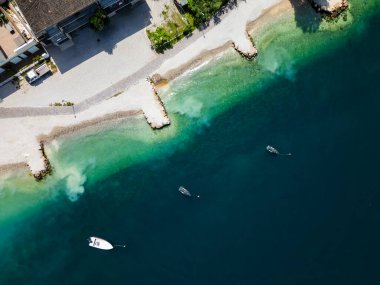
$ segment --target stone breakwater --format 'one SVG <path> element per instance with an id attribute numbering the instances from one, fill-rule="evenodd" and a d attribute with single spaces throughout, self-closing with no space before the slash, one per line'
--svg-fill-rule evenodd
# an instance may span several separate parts
<path id="1" fill-rule="evenodd" d="M 244 41 L 244 43 L 237 41 L 232 42 L 232 45 L 235 50 L 242 56 L 247 59 L 251 59 L 255 57 L 257 54 L 258 53 L 252 38 L 249 34 L 250 33 L 246 32 L 246 37 L 247 41 Z"/>
<path id="2" fill-rule="evenodd" d="M 145 103 L 140 106 L 149 125 L 154 129 L 159 129 L 164 127 L 170 124 L 170 120 L 166 112 L 164 105 L 155 89 L 155 88 L 150 78 L 148 76 L 147 80 L 143 80 L 128 90 L 135 96 L 139 96 L 142 101 Z"/>
<path id="3" fill-rule="evenodd" d="M 170 120 L 166 112 L 164 105 L 150 80 L 140 81 L 140 82 L 127 90 L 127 92 L 139 97 L 141 103 L 140 107 L 149 125 L 154 129 L 160 129 L 170 124 Z M 51 165 L 45 152 L 44 144 L 50 140 L 50 137 L 54 137 L 54 132 L 49 135 L 47 140 L 41 139 L 40 142 L 40 146 L 39 150 L 41 154 L 40 163 L 40 167 L 36 169 L 29 164 L 27 165 L 31 170 L 33 175 L 37 181 L 43 180 L 45 176 L 49 175 L 53 170 Z M 95 119 L 91 121 L 81 123 L 82 128 L 96 124 L 98 121 Z M 100 121 L 105 120 L 109 117 L 118 117 L 116 112 L 115 114 L 110 114 L 100 119 Z M 138 111 L 132 111 L 127 114 L 134 115 L 138 113 Z M 75 129 L 75 126 L 71 127 Z M 41 163 L 44 165 L 41 167 Z"/>
<path id="4" fill-rule="evenodd" d="M 147 117 L 146 118 L 146 119 L 151 126 L 151 127 L 155 129 L 159 129 L 164 127 L 168 125 L 170 125 L 170 120 L 165 109 L 165 107 L 159 95 L 154 86 L 155 85 L 151 83 L 152 88 L 154 93 L 154 95 L 156 98 L 156 99 L 160 105 L 160 109 L 162 117 L 161 121 L 158 124 L 153 122 Z"/>
<path id="5" fill-rule="evenodd" d="M 48 175 L 52 173 L 52 167 L 50 162 L 46 155 L 45 150 L 44 142 L 40 142 L 40 146 L 39 150 L 41 153 L 42 158 L 44 166 L 43 169 L 39 170 L 35 172 L 32 172 L 32 174 L 36 180 L 36 181 L 40 181 L 42 180 Z"/>
<path id="6" fill-rule="evenodd" d="M 56 137 L 60 134 L 71 133 L 84 127 L 97 125 L 102 122 L 132 116 L 143 114 L 151 127 L 155 129 L 159 129 L 171 123 L 167 115 L 164 107 L 157 93 L 150 82 L 146 80 L 142 80 L 129 88 L 125 89 L 123 93 L 116 96 L 111 96 L 107 99 L 82 110 L 76 108 L 74 114 L 72 108 L 62 107 L 27 108 L 12 110 L 3 115 L 1 119 L 0 130 L 4 138 L 0 143 L 0 159 L 1 171 L 16 167 L 24 167 L 25 163 L 38 182 L 53 171 L 44 149 L 44 145 L 50 142 L 50 137 Z M 21 112 L 24 116 L 16 116 Z M 49 116 L 44 111 L 48 111 Z"/>
<path id="7" fill-rule="evenodd" d="M 27 162 L 35 177 L 39 179 L 50 172 L 45 153 L 37 150 L 42 147 L 35 138 L 40 135 L 51 134 L 56 127 L 70 128 L 95 119 L 119 112 L 137 111 L 143 113 L 151 128 L 158 129 L 170 124 L 165 108 L 156 91 L 160 84 L 164 83 L 212 58 L 217 54 L 232 48 L 247 59 L 253 58 L 257 53 L 253 40 L 248 33 L 250 24 L 257 20 L 266 10 L 281 2 L 281 0 L 258 0 L 256 1 L 242 1 L 233 9 L 222 16 L 223 20 L 219 24 L 212 23 L 205 35 L 197 32 L 195 37 L 185 40 L 176 47 L 141 70 L 80 103 L 75 105 L 75 114 L 71 107 L 50 107 L 34 109 L 24 108 L 9 110 L 0 110 L 0 115 L 4 120 L 4 124 L 0 126 L 0 130 L 7 141 L 0 141 L 0 152 L 5 154 L 0 160 L 0 164 L 17 164 Z M 152 74 L 152 80 L 142 80 Z"/>

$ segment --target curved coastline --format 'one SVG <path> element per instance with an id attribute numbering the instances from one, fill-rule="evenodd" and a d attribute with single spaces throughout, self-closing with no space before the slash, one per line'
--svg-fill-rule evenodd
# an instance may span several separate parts
<path id="1" fill-rule="evenodd" d="M 85 280 L 80 278 L 94 276 L 84 266 L 103 261 L 100 255 L 96 261 L 91 252 L 87 253 L 83 237 L 90 231 L 103 231 L 105 235 L 116 240 L 125 235 L 133 245 L 122 264 L 118 257 L 111 271 L 118 267 L 124 273 L 128 262 L 129 274 L 120 275 L 125 282 L 140 281 L 138 268 L 147 268 L 145 260 L 154 254 L 156 259 L 148 264 L 149 273 L 158 280 L 166 275 L 167 270 L 160 275 L 154 270 L 161 261 L 175 273 L 180 271 L 179 281 L 188 267 L 170 267 L 184 255 L 168 255 L 165 245 L 183 250 L 183 240 L 195 253 L 186 260 L 198 260 L 204 248 L 214 249 L 206 255 L 220 261 L 218 268 L 231 264 L 231 260 L 241 260 L 241 251 L 247 258 L 246 265 L 266 263 L 256 270 L 263 279 L 257 278 L 257 282 L 276 275 L 278 281 L 307 283 L 313 277 L 296 275 L 306 267 L 306 273 L 331 282 L 351 279 L 353 272 L 359 272 L 357 281 L 370 272 L 364 267 L 360 267 L 362 254 L 374 256 L 364 264 L 376 264 L 376 255 L 370 247 L 363 247 L 357 239 L 377 227 L 373 217 L 377 190 L 370 187 L 376 167 L 362 178 L 369 183 L 364 185 L 355 170 L 368 166 L 368 159 L 376 166 L 376 156 L 355 151 L 376 141 L 369 138 L 364 141 L 358 120 L 371 122 L 368 131 L 375 125 L 376 116 L 358 116 L 366 112 L 376 114 L 375 105 L 367 93 L 350 94 L 339 88 L 365 69 L 354 57 L 347 57 L 346 46 L 354 43 L 356 51 L 368 51 L 361 44 L 366 42 L 356 34 L 362 24 L 357 12 L 353 27 L 343 31 L 300 35 L 299 31 L 285 40 L 278 40 L 279 32 L 293 31 L 294 25 L 287 29 L 278 28 L 277 20 L 264 26 L 267 18 L 263 15 L 252 24 L 257 45 L 261 52 L 252 64 L 244 60 L 229 46 L 218 59 L 208 58 L 202 63 L 194 65 L 194 73 L 185 70 L 164 86 L 160 93 L 172 122 L 170 127 L 155 132 L 148 126 L 140 110 L 129 110 L 137 113 L 101 121 L 106 115 L 78 128 L 68 126 L 56 128 L 45 137 L 47 150 L 53 165 L 59 166 L 52 175 L 37 184 L 25 171 L 0 181 L 0 228 L 3 233 L 0 250 L 4 256 L 2 280 L 35 280 L 43 283 L 57 276 L 65 280 Z M 298 154 L 291 161 L 279 162 L 267 157 L 264 149 L 266 140 L 273 140 L 279 147 L 296 149 Z M 203 186 L 200 203 L 191 206 L 181 203 L 172 187 L 179 181 L 195 191 Z M 344 259 L 347 255 L 359 259 L 348 277 L 338 278 L 348 267 L 335 261 Z M 73 204 L 69 199 L 69 187 L 82 186 L 86 194 Z M 328 75 L 329 69 L 344 74 L 331 91 Z M 237 245 L 231 250 L 236 258 L 221 258 L 218 250 L 228 244 Z M 299 266 L 289 266 L 284 274 L 275 275 L 284 269 L 284 257 L 299 261 Z M 283 72 L 292 60 L 296 74 L 293 82 Z M 278 240 L 284 233 L 289 242 L 285 251 L 279 253 Z M 293 43 L 299 38 L 300 48 L 286 48 L 288 54 L 280 54 L 278 48 Z M 238 279 L 251 280 L 253 266 L 247 266 Z M 266 70 L 264 65 L 274 54 L 281 55 L 269 67 L 276 65 L 277 69 Z M 276 15 L 290 6 L 283 5 L 266 11 L 267 15 Z M 247 87 L 239 89 L 233 89 L 218 97 L 214 95 L 235 84 Z M 295 230 L 300 230 L 302 249 L 294 242 Z M 333 263 L 342 265 L 331 273 L 331 253 L 338 257 Z M 229 271 L 233 283 L 242 262 Z M 236 223 L 241 232 L 234 230 L 225 236 L 225 229 Z M 204 258 L 204 263 L 196 263 L 196 268 L 207 268 L 210 258 Z M 205 236 L 204 231 L 211 224 L 219 227 Z M 361 157 L 361 163 L 353 163 L 352 151 Z M 67 278 L 67 268 L 72 268 L 79 274 Z M 126 161 L 127 153 L 134 153 L 138 160 Z M 212 236 L 216 237 L 203 244 L 198 238 Z M 267 250 L 273 248 L 274 259 L 279 260 L 275 265 Z M 339 68 L 339 59 L 353 63 Z M 33 259 L 35 265 L 27 270 L 23 266 Z M 219 111 L 209 108 L 210 100 L 214 101 Z M 105 159 L 107 152 L 117 152 L 116 156 Z M 319 272 L 328 272 L 327 276 L 314 274 L 314 267 Z M 253 217 L 249 228 L 243 219 Z M 36 240 L 31 246 L 25 246 L 25 240 Z M 327 49 L 326 45 L 339 47 L 338 51 Z M 330 160 L 333 166 L 325 168 L 323 164 Z M 236 243 L 236 236 L 244 237 L 243 242 Z M 367 220 L 373 221 L 369 227 L 362 225 Z M 288 219 L 282 220 L 286 213 L 291 213 Z M 354 229 L 347 239 L 348 228 Z M 347 202 L 359 196 L 356 203 Z M 154 229 L 159 236 L 149 235 Z M 298 55 L 301 47 L 306 55 Z M 327 53 L 327 60 L 319 61 Z M 166 159 L 170 151 L 175 155 Z M 311 178 L 317 185 L 310 186 Z M 331 235 L 339 237 L 332 242 Z M 322 92 L 306 93 L 318 89 Z M 331 227 L 324 224 L 332 220 Z M 85 259 L 78 264 L 72 261 Z M 333 157 L 325 157 L 333 151 Z M 202 162 L 209 167 L 198 166 Z M 279 235 L 273 235 L 273 227 Z M 171 216 L 176 223 L 171 225 Z M 251 183 L 240 184 L 244 180 Z"/>
<path id="2" fill-rule="evenodd" d="M 252 23 L 251 23 L 250 27 L 254 28 L 256 31 L 256 29 L 260 29 L 262 26 L 266 21 L 266 19 L 271 19 L 271 17 L 268 18 L 264 16 L 279 15 L 275 13 L 284 11 L 289 8 L 291 8 L 291 6 L 287 5 L 287 1 L 283 1 L 282 0 L 281 5 L 277 5 L 275 6 L 271 9 L 266 10 L 265 14 L 263 14 Z M 57 131 L 56 136 L 53 137 L 55 138 L 59 138 L 63 137 L 67 135 L 77 134 L 78 130 L 80 132 L 85 129 L 90 128 L 96 127 L 100 125 L 102 121 L 101 118 L 99 120 L 97 119 L 94 120 L 94 124 L 85 125 L 81 128 L 76 129 L 75 126 L 67 126 L 68 128 L 63 127 L 62 129 L 58 128 Z M 10 165 L 9 166 L 9 170 L 13 171 L 21 168 L 25 169 L 25 164 L 21 163 Z M 36 183 L 31 186 L 36 189 L 36 193 L 40 190 L 44 190 L 40 188 L 47 187 L 44 183 L 37 186 L 37 183 Z M 173 79 L 176 78 L 182 74 L 184 73 L 178 72 L 177 72 Z M 111 124 L 115 124 L 113 123 L 119 119 L 114 120 L 110 119 L 109 121 L 105 120 L 107 122 L 111 122 Z M 193 68 L 195 68 L 201 64 L 201 62 L 199 62 L 199 64 L 194 65 Z M 56 179 L 53 174 L 51 178 L 48 182 L 53 179 Z M 224 51 L 229 50 L 233 50 L 230 46 Z M 175 123 L 174 121 L 174 126 L 171 127 L 167 130 L 175 128 Z M 30 176 L 27 181 L 29 184 L 31 180 Z M 214 57 L 210 57 L 205 59 L 206 62 L 208 60 L 207 59 L 211 59 Z M 142 116 L 140 112 L 137 116 L 141 116 L 142 119 Z M 27 172 L 23 172 L 23 176 L 28 176 L 24 174 Z M 34 204 L 32 202 L 28 202 L 28 204 Z M 111 125 L 107 123 L 107 127 Z M 16 189 L 13 184 L 12 185 L 13 188 Z M 0 191 L 2 187 L 2 185 L 1 184 L 0 187 Z M 39 193 L 35 195 L 42 195 Z M 28 205 L 28 207 L 33 207 L 30 205 Z M 318 52 L 322 52 L 320 49 Z M 185 73 L 188 70 L 184 70 Z M 6 189 L 9 186 L 5 186 Z M 168 111 L 171 112 L 170 108 Z M 128 116 L 124 118 L 129 118 Z M 25 182 L 24 177 L 20 179 L 24 179 Z M 133 109 L 136 111 L 136 108 Z M 113 100 L 109 100 L 107 101 L 111 101 Z M 6 171 L 4 167 L 4 171 Z M 13 179 L 15 178 L 11 178 L 9 179 Z M 17 211 L 16 209 L 13 211 Z M 264 54 L 265 52 L 261 53 Z M 133 110 L 129 110 L 132 111 L 133 113 Z M 51 142 L 51 140 L 48 141 Z M 75 161 L 72 162 L 75 163 Z M 117 98 L 120 96 L 116 97 Z M 141 121 L 142 122 L 143 118 Z"/>
<path id="3" fill-rule="evenodd" d="M 182 74 L 186 71 L 197 66 L 230 48 L 234 48 L 242 55 L 248 58 L 252 58 L 257 53 L 252 40 L 247 31 L 247 24 L 251 22 L 263 13 L 265 9 L 274 5 L 278 5 L 279 0 L 272 0 L 271 2 L 261 1 L 251 6 L 241 1 L 235 10 L 230 11 L 225 17 L 223 24 L 216 25 L 211 30 L 207 32 L 207 38 L 199 38 L 193 43 L 173 56 L 161 65 L 155 73 L 164 74 L 164 78 L 172 80 Z M 72 120 L 72 116 L 67 108 L 62 109 L 65 115 L 54 115 L 54 121 L 52 116 L 43 119 L 38 117 L 29 117 L 31 121 L 36 121 L 34 128 L 34 135 L 37 139 L 33 144 L 33 148 L 29 147 L 25 151 L 25 147 L 19 150 L 18 159 L 8 158 L 11 161 L 5 162 L 2 160 L 0 170 L 22 167 L 26 164 L 30 167 L 33 174 L 39 177 L 41 172 L 44 173 L 46 164 L 45 159 L 37 150 L 41 142 L 41 137 L 48 137 L 57 135 L 53 130 L 56 128 L 66 128 L 65 132 L 83 130 L 82 123 L 88 126 L 88 121 L 92 121 L 91 125 L 104 120 L 108 120 L 109 116 L 114 117 L 119 112 L 131 111 L 131 101 L 123 100 L 126 108 L 115 108 L 104 101 L 88 109 L 84 109 L 88 104 L 79 104 L 76 112 L 73 106 L 74 117 L 83 117 L 83 113 L 93 113 L 80 120 Z M 148 121 L 153 128 L 160 128 L 170 123 L 163 106 L 160 102 L 159 96 L 156 97 L 157 101 L 161 107 L 153 106 L 144 109 L 144 104 L 153 105 L 147 101 L 136 103 L 141 106 L 133 109 L 142 109 Z M 140 82 L 123 91 L 126 93 L 139 89 L 140 93 L 148 91 L 146 85 L 140 78 Z M 230 25 L 233 29 L 230 33 L 218 34 L 220 30 Z M 38 128 L 35 127 L 42 120 L 46 121 L 52 122 L 44 127 Z M 4 120 L 19 120 L 15 124 L 22 124 L 20 118 L 14 118 L 14 114 L 10 112 L 11 117 Z M 124 94 L 113 100 L 114 105 L 119 104 L 120 99 Z M 96 109 L 103 111 L 94 116 Z M 242 19 L 236 20 L 236 15 L 242 16 Z M 157 94 L 153 84 L 153 95 Z M 190 48 L 193 52 L 187 53 Z M 68 119 L 59 120 L 60 117 Z M 23 145 L 28 144 L 26 140 Z M 90 98 L 88 101 L 95 101 Z"/>
<path id="4" fill-rule="evenodd" d="M 133 104 L 128 99 L 120 100 L 127 93 L 132 89 L 141 89 L 141 85 L 147 86 L 146 81 L 143 84 L 141 79 L 138 84 L 133 85 L 124 91 L 124 94 L 115 98 L 111 97 L 107 99 L 107 103 L 113 101 L 107 108 L 103 105 L 105 101 L 94 106 L 90 109 L 79 112 L 79 116 L 86 112 L 93 114 L 86 116 L 80 121 L 69 119 L 72 115 L 64 115 L 66 119 L 64 125 L 61 120 L 56 120 L 60 116 L 56 116 L 53 123 L 44 131 L 40 130 L 35 132 L 36 140 L 33 144 L 38 147 L 41 142 L 52 141 L 48 138 L 56 138 L 64 134 L 75 133 L 90 126 L 95 126 L 103 121 L 111 121 L 117 119 L 121 116 L 127 117 L 144 112 L 141 102 Z M 165 123 L 158 123 L 156 127 L 159 128 L 170 123 L 164 110 L 164 107 L 157 92 L 168 83 L 172 81 L 190 70 L 194 69 L 220 55 L 226 52 L 234 49 L 234 41 L 221 39 L 215 48 L 207 44 L 204 44 L 193 52 L 186 55 L 187 50 L 192 49 L 200 41 L 206 39 L 201 37 L 200 38 L 165 62 L 161 66 L 156 68 L 156 72 L 151 74 L 159 74 L 161 80 L 152 84 L 153 95 L 157 95 L 157 101 L 167 120 Z M 245 38 L 248 32 L 248 38 L 252 39 L 249 34 L 258 30 L 272 19 L 283 13 L 291 12 L 294 8 L 291 1 L 287 0 L 283 0 L 277 1 L 275 0 L 267 7 L 256 10 L 255 15 L 246 15 L 250 20 L 245 23 L 242 34 Z M 0 166 L 0 173 L 22 168 L 32 164 L 25 158 L 26 154 L 19 155 L 19 158 L 24 156 L 24 158 L 6 163 L 2 162 Z M 39 153 L 34 155 L 33 161 L 37 161 L 37 166 L 31 166 L 33 172 L 37 174 L 45 169 L 44 158 Z M 114 105 L 122 103 L 124 106 L 117 108 L 110 107 L 113 102 Z M 206 35 L 211 32 L 215 32 L 218 27 L 214 27 Z M 154 128 L 154 123 L 153 123 L 145 116 Z M 47 121 L 54 118 L 50 117 L 43 120 Z M 251 41 L 252 47 L 254 49 L 253 41 Z M 23 124 L 21 119 L 18 124 Z M 234 15 L 229 15 L 230 19 Z M 37 119 L 32 117 L 30 120 Z M 100 108 L 103 111 L 99 112 Z"/>
<path id="5" fill-rule="evenodd" d="M 152 84 L 153 94 L 157 96 L 160 109 L 164 112 L 163 117 L 157 124 L 146 115 L 147 121 L 155 128 L 160 128 L 171 123 L 165 113 L 164 107 L 157 93 L 165 84 L 175 79 L 190 70 L 196 68 L 204 63 L 229 50 L 237 49 L 237 41 L 220 39 L 216 43 L 216 47 L 207 43 L 199 44 L 204 38 L 200 37 L 189 46 L 179 52 L 165 62 L 159 67 L 157 67 L 155 72 L 150 74 L 158 74 L 162 80 L 156 83 Z M 86 111 L 93 113 L 98 109 L 104 109 L 97 116 L 91 115 L 78 123 L 74 120 L 66 120 L 63 124 L 62 120 L 57 120 L 44 130 L 40 129 L 35 132 L 36 141 L 33 142 L 34 150 L 43 141 L 41 138 L 57 137 L 65 133 L 74 133 L 89 126 L 98 124 L 102 121 L 112 121 L 112 117 L 116 118 L 122 113 L 127 112 L 130 117 L 131 108 L 135 110 L 131 112 L 144 111 L 141 103 L 137 104 L 138 106 L 132 106 L 130 101 L 124 100 L 125 107 L 113 109 L 112 107 L 104 108 L 104 101 L 94 106 L 87 110 L 80 107 L 79 116 Z M 256 49 L 250 34 L 272 18 L 293 9 L 291 1 L 287 0 L 275 0 L 257 9 L 256 8 L 254 15 L 245 14 L 248 20 L 242 29 L 242 34 L 238 36 L 242 41 L 252 46 L 247 48 L 254 51 L 254 55 L 256 55 Z M 21 155 L 19 151 L 18 159 L 9 161 L 8 163 L 1 162 L 0 169 L 0 173 L 14 169 L 24 168 L 28 164 L 32 170 L 32 173 L 39 175 L 40 171 L 45 171 L 44 157 L 34 151 L 33 158 L 29 160 L 24 157 L 30 156 L 29 152 Z M 123 91 L 126 93 L 130 90 L 142 85 L 140 79 L 140 82 Z M 196 45 L 201 45 L 194 52 L 186 54 L 188 50 L 192 49 Z M 239 53 L 251 59 L 251 54 L 246 54 L 242 49 Z M 216 26 L 205 35 L 207 35 L 212 32 L 221 27 Z M 227 15 L 226 18 L 232 18 L 234 15 Z M 54 129 L 64 129 L 64 131 L 57 131 Z M 117 99 L 116 97 L 113 104 L 117 104 Z M 67 113 L 69 109 L 65 108 L 64 112 Z M 69 114 L 64 117 L 70 117 L 73 115 Z M 120 98 L 125 97 L 121 94 Z M 67 126 L 66 121 L 70 123 Z M 239 5 L 247 5 L 245 3 Z M 51 117 L 46 119 L 51 120 Z"/>

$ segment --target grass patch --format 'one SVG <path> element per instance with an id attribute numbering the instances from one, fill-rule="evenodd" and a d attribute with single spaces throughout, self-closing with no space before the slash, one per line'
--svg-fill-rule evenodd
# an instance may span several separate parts
<path id="1" fill-rule="evenodd" d="M 157 52 L 162 53 L 167 49 L 171 48 L 173 45 L 192 32 L 195 28 L 194 24 L 194 20 L 190 14 L 185 15 L 185 21 L 176 9 L 170 9 L 170 7 L 166 5 L 162 15 L 164 19 L 163 23 L 159 26 L 152 29 L 147 29 L 147 34 L 152 44 L 152 46 Z"/>
<path id="2" fill-rule="evenodd" d="M 172 48 L 176 43 L 196 29 L 211 19 L 224 5 L 228 3 L 228 0 L 188 0 L 188 7 L 186 7 L 183 18 L 176 8 L 170 8 L 167 4 L 162 14 L 164 21 L 160 26 L 157 26 L 152 29 L 147 30 L 147 34 L 152 44 L 152 46 L 157 52 L 162 53 L 167 49 Z"/>
<path id="3" fill-rule="evenodd" d="M 109 19 L 105 11 L 99 8 L 95 12 L 90 18 L 90 26 L 96 31 L 102 31 L 108 23 L 109 21 Z"/>

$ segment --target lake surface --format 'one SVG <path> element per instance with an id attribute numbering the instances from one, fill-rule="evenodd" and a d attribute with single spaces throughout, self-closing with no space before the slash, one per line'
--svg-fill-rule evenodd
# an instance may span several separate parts
<path id="1" fill-rule="evenodd" d="M 380 72 L 380 32 L 379 1 L 353 1 L 346 20 L 335 23 L 317 22 L 309 8 L 295 15 L 284 14 L 254 37 L 261 52 L 255 61 L 248 62 L 233 53 L 228 53 L 172 82 L 162 94 L 173 125 L 160 131 L 152 131 L 141 117 L 104 126 L 102 133 L 90 128 L 73 138 L 62 138 L 47 148 L 56 172 L 40 185 L 21 173 L 3 180 L 0 186 L 0 284 L 379 284 L 378 257 L 380 253 L 380 195 L 377 176 L 380 168 L 380 154 L 377 150 L 380 140 L 379 112 L 380 102 L 378 83 Z M 107 252 L 87 247 L 86 238 L 92 235 L 100 236 L 114 243 L 127 243 L 127 247 Z M 283 152 L 291 152 L 293 156 L 272 156 L 264 149 L 269 143 Z M 176 191 L 181 184 L 201 198 L 186 198 Z"/>

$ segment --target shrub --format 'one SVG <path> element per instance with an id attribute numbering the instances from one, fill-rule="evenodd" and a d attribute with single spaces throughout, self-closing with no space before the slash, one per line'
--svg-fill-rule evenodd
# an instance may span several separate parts
<path id="1" fill-rule="evenodd" d="M 153 45 L 154 49 L 158 51 L 158 52 L 162 52 L 166 49 L 171 47 L 172 46 L 171 41 L 172 37 L 168 31 L 163 27 L 158 27 L 153 31 L 147 31 L 149 39 L 150 39 Z"/>
<path id="2" fill-rule="evenodd" d="M 196 28 L 195 21 L 195 20 L 192 14 L 188 13 L 185 13 L 184 15 L 187 21 L 188 25 L 194 29 Z"/>
<path id="3" fill-rule="evenodd" d="M 210 19 L 222 6 L 228 2 L 228 0 L 212 0 L 214 1 L 206 0 L 188 0 L 188 5 L 190 10 L 196 19 L 196 20 L 205 21 Z"/>
<path id="4" fill-rule="evenodd" d="M 4 24 L 8 23 L 8 20 L 4 14 L 0 12 L 0 26 L 2 26 Z"/>
<path id="5" fill-rule="evenodd" d="M 104 29 L 105 25 L 107 24 L 109 20 L 105 11 L 101 9 L 97 9 L 95 13 L 90 17 L 90 24 L 96 31 L 100 31 Z"/>
<path id="6" fill-rule="evenodd" d="M 44 58 L 40 55 L 37 56 L 33 58 L 33 62 L 37 62 L 43 59 Z"/>

